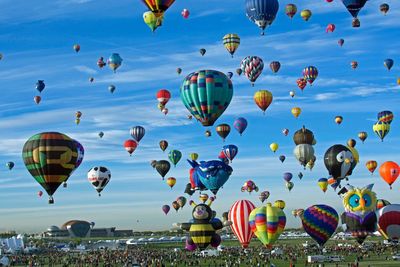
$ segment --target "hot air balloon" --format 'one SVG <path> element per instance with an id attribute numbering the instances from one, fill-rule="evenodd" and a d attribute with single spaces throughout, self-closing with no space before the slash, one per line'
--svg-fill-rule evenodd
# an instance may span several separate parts
<path id="1" fill-rule="evenodd" d="M 240 44 L 240 37 L 236 34 L 226 34 L 223 38 L 223 44 L 226 49 L 231 55 L 233 58 L 233 56 Z"/>
<path id="2" fill-rule="evenodd" d="M 353 18 L 357 18 L 358 14 L 360 11 L 364 6 L 367 1 L 368 0 L 342 0 L 343 3 L 349 12 L 353 17 Z"/>
<path id="3" fill-rule="evenodd" d="M 399 175 L 400 170 L 398 165 L 396 162 L 390 161 L 386 161 L 388 162 L 385 162 L 380 166 L 379 171 L 380 175 L 385 182 L 390 186 L 390 189 L 392 189 L 392 184 L 395 182 Z"/>
<path id="4" fill-rule="evenodd" d="M 303 178 L 303 174 L 304 173 L 300 172 L 298 174 L 299 179 L 301 180 Z"/>
<path id="5" fill-rule="evenodd" d="M 12 170 L 15 165 L 14 162 L 10 162 L 12 161 L 6 163 L 6 167 L 10 170 Z"/>
<path id="6" fill-rule="evenodd" d="M 390 205 L 392 204 L 388 201 L 384 199 L 377 199 L 376 206 L 376 210 L 378 210 L 388 205 Z"/>
<path id="7" fill-rule="evenodd" d="M 191 160 L 197 161 L 196 160 L 198 159 L 199 155 L 196 153 L 191 153 L 190 156 Z"/>
<path id="8" fill-rule="evenodd" d="M 59 186 L 68 179 L 70 175 L 75 168 L 78 157 L 76 144 L 73 139 L 64 134 L 56 132 L 44 132 L 32 136 L 24 145 L 22 155 L 25 164 L 28 170 L 38 183 L 45 189 L 49 196 L 49 204 L 54 204 L 53 195 Z"/>
<path id="9" fill-rule="evenodd" d="M 285 11 L 286 15 L 292 19 L 293 17 L 297 12 L 297 8 L 295 4 L 287 4 L 285 7 Z"/>
<path id="10" fill-rule="evenodd" d="M 176 210 L 177 213 L 178 211 L 180 207 L 180 206 L 177 201 L 173 201 L 172 203 L 172 207 Z"/>
<path id="11" fill-rule="evenodd" d="M 185 205 L 187 201 L 187 199 L 183 196 L 181 196 L 176 199 L 176 200 L 180 207 L 182 209 Z"/>
<path id="12" fill-rule="evenodd" d="M 165 214 L 166 216 L 170 210 L 170 206 L 168 205 L 163 205 L 162 208 L 162 210 Z"/>
<path id="13" fill-rule="evenodd" d="M 335 209 L 327 205 L 313 205 L 305 210 L 303 214 L 300 216 L 304 230 L 322 247 L 329 239 L 335 231 L 338 225 L 339 218 L 338 214 Z"/>
<path id="14" fill-rule="evenodd" d="M 292 182 L 286 182 L 285 187 L 286 185 L 286 187 L 289 191 L 289 192 L 293 189 L 294 185 L 294 183 Z"/>
<path id="15" fill-rule="evenodd" d="M 282 130 L 282 132 L 286 137 L 289 133 L 289 129 L 285 128 Z"/>
<path id="16" fill-rule="evenodd" d="M 44 80 L 38 80 L 36 84 L 36 91 L 37 89 L 40 93 L 45 89 L 45 85 Z"/>
<path id="17" fill-rule="evenodd" d="M 295 96 L 295 92 L 294 91 L 290 91 L 289 93 L 292 98 Z"/>
<path id="18" fill-rule="evenodd" d="M 94 82 L 94 78 L 92 77 L 90 77 L 89 80 L 91 83 Z"/>
<path id="19" fill-rule="evenodd" d="M 388 4 L 384 3 L 385 4 L 381 4 L 380 6 L 380 10 L 385 16 L 389 10 L 389 8 L 390 8 Z"/>
<path id="20" fill-rule="evenodd" d="M 138 145 L 138 144 L 135 140 L 129 139 L 124 142 L 124 146 L 125 150 L 130 154 L 131 157 L 132 154 L 136 149 Z"/>
<path id="21" fill-rule="evenodd" d="M 348 147 L 350 147 L 354 148 L 356 144 L 356 140 L 352 139 L 349 139 L 347 142 Z"/>
<path id="22" fill-rule="evenodd" d="M 182 156 L 182 153 L 178 150 L 172 150 L 168 153 L 168 157 L 171 162 L 172 163 L 173 163 L 176 168 L 176 165 L 180 160 Z"/>
<path id="23" fill-rule="evenodd" d="M 305 144 L 300 144 L 296 146 L 293 152 L 295 157 L 304 168 L 307 164 L 308 162 L 314 158 L 314 150 L 312 146 L 313 145 Z"/>
<path id="24" fill-rule="evenodd" d="M 97 62 L 97 65 L 99 68 L 103 68 L 106 64 L 106 62 L 105 62 L 103 57 L 100 57 Z"/>
<path id="25" fill-rule="evenodd" d="M 245 182 L 241 188 L 241 192 L 245 192 L 246 191 L 250 193 L 254 191 L 257 192 L 258 192 L 259 189 L 258 188 L 255 183 L 251 180 L 249 180 Z"/>
<path id="26" fill-rule="evenodd" d="M 279 147 L 280 146 L 276 143 L 271 143 L 269 147 L 270 147 L 271 151 L 275 153 L 278 149 Z"/>
<path id="27" fill-rule="evenodd" d="M 400 238 L 400 204 L 393 204 L 385 206 L 378 211 L 378 227 L 380 232 L 386 239 L 393 240 L 399 240 Z"/>
<path id="28" fill-rule="evenodd" d="M 159 145 L 160 149 L 164 152 L 167 148 L 168 146 L 168 142 L 165 140 L 161 140 L 159 143 Z"/>
<path id="29" fill-rule="evenodd" d="M 279 8 L 279 4 L 278 0 L 246 0 L 245 5 L 246 3 L 246 16 L 262 30 L 261 35 L 264 35 L 265 28 L 272 24 L 275 19 L 277 13 Z"/>
<path id="30" fill-rule="evenodd" d="M 359 132 L 358 135 L 359 138 L 362 142 L 363 144 L 364 142 L 367 138 L 368 136 L 367 132 Z"/>
<path id="31" fill-rule="evenodd" d="M 278 61 L 272 61 L 270 64 L 270 69 L 271 69 L 273 73 L 277 73 L 279 70 L 281 66 L 280 62 Z"/>
<path id="32" fill-rule="evenodd" d="M 104 135 L 104 131 L 103 133 L 102 131 L 98 133 L 98 135 L 101 139 Z"/>
<path id="33" fill-rule="evenodd" d="M 246 129 L 248 124 L 247 125 L 247 120 L 245 118 L 241 117 L 237 118 L 234 122 L 233 127 L 238 131 L 241 136 L 242 134 L 245 130 Z"/>
<path id="34" fill-rule="evenodd" d="M 286 218 L 285 214 L 282 209 L 272 206 L 271 203 L 267 203 L 266 206 L 259 207 L 252 210 L 249 216 L 249 224 L 251 229 L 257 237 L 266 247 L 271 248 L 272 246 L 277 240 L 284 229 L 286 224 Z"/>
<path id="35" fill-rule="evenodd" d="M 211 132 L 212 131 L 206 130 L 205 132 L 205 136 L 208 137 L 210 137 L 212 135 Z"/>
<path id="36" fill-rule="evenodd" d="M 114 92 L 116 89 L 115 85 L 110 85 L 109 84 L 108 89 L 110 93 L 114 93 Z"/>
<path id="37" fill-rule="evenodd" d="M 301 108 L 299 107 L 295 107 L 291 109 L 291 111 L 292 115 L 296 118 L 298 118 L 301 113 Z"/>
<path id="38" fill-rule="evenodd" d="M 188 9 L 183 9 L 181 13 L 182 17 L 186 19 L 189 17 L 190 13 Z"/>
<path id="39" fill-rule="evenodd" d="M 286 204 L 283 200 L 277 200 L 275 201 L 273 206 L 278 208 L 282 210 L 285 208 Z"/>
<path id="40" fill-rule="evenodd" d="M 384 60 L 384 66 L 390 71 L 391 68 L 393 67 L 394 63 L 393 59 L 388 59 L 390 58 Z"/>
<path id="41" fill-rule="evenodd" d="M 230 131 L 230 126 L 227 124 L 221 124 L 217 126 L 216 129 L 217 134 L 223 139 L 224 142 L 225 140 L 225 138 L 229 135 Z"/>
<path id="42" fill-rule="evenodd" d="M 168 108 L 164 108 L 160 111 L 165 115 L 167 115 L 169 111 Z"/>
<path id="43" fill-rule="evenodd" d="M 271 92 L 267 90 L 258 90 L 254 95 L 254 100 L 257 105 L 263 112 L 265 114 L 266 109 L 269 107 L 273 100 L 273 97 Z"/>
<path id="44" fill-rule="evenodd" d="M 259 57 L 255 56 L 246 56 L 241 62 L 241 68 L 246 77 L 248 78 L 252 85 L 252 87 L 259 76 L 260 76 L 263 70 L 264 66 L 263 60 Z"/>
<path id="45" fill-rule="evenodd" d="M 303 72 L 303 76 L 306 81 L 311 85 L 313 85 L 312 84 L 318 76 L 318 69 L 316 67 L 312 66 L 307 66 L 309 67 L 304 68 Z"/>
<path id="46" fill-rule="evenodd" d="M 238 152 L 238 147 L 234 145 L 225 145 L 222 150 L 223 154 L 226 158 L 232 162 L 232 161 L 236 156 Z"/>
<path id="47" fill-rule="evenodd" d="M 259 199 L 262 203 L 269 198 L 270 194 L 270 192 L 268 191 L 264 191 L 260 193 L 259 198 Z"/>
<path id="48" fill-rule="evenodd" d="M 342 47 L 345 41 L 343 40 L 345 39 L 339 39 L 338 42 L 339 46 L 341 46 Z"/>
<path id="49" fill-rule="evenodd" d="M 41 197 L 42 197 L 43 193 L 43 191 L 38 191 L 38 196 Z"/>
<path id="50" fill-rule="evenodd" d="M 384 110 L 386 111 L 383 111 L 379 112 L 377 116 L 378 120 L 379 121 L 384 122 L 390 124 L 393 120 L 394 116 L 392 112 L 390 111 Z"/>
<path id="51" fill-rule="evenodd" d="M 231 79 L 233 77 L 233 73 L 231 72 L 227 72 L 226 74 L 229 79 Z"/>
<path id="52" fill-rule="evenodd" d="M 324 163 L 329 173 L 335 180 L 342 179 L 346 178 L 347 176 L 352 174 L 352 171 L 355 165 L 353 165 L 354 158 L 352 153 L 348 147 L 338 144 L 332 146 L 325 152 L 324 159 Z"/>
<path id="53" fill-rule="evenodd" d="M 176 71 L 179 76 L 182 72 L 182 69 L 181 68 L 177 68 Z"/>
<path id="54" fill-rule="evenodd" d="M 373 130 L 375 133 L 381 140 L 383 143 L 383 140 L 388 133 L 389 133 L 390 129 L 390 124 L 385 122 L 379 121 L 373 125 Z"/>
<path id="55" fill-rule="evenodd" d="M 296 82 L 298 87 L 302 90 L 300 91 L 303 91 L 307 84 L 307 83 L 306 79 L 302 78 L 298 78 Z"/>
<path id="56" fill-rule="evenodd" d="M 161 175 L 163 180 L 164 180 L 164 178 L 169 171 L 170 169 L 170 163 L 168 161 L 164 160 L 160 160 L 156 162 L 155 167 L 155 168 L 160 175 Z"/>
<path id="57" fill-rule="evenodd" d="M 300 14 L 300 15 L 303 19 L 303 20 L 307 21 L 311 18 L 312 14 L 312 12 L 308 9 L 304 9 L 306 10 L 302 10 Z"/>
<path id="58" fill-rule="evenodd" d="M 283 178 L 286 182 L 290 182 L 293 177 L 293 174 L 289 172 L 287 172 L 283 174 Z"/>
<path id="59" fill-rule="evenodd" d="M 368 161 L 366 163 L 366 168 L 371 172 L 371 176 L 372 175 L 377 167 L 377 162 L 373 160 Z"/>
<path id="60" fill-rule="evenodd" d="M 107 62 L 107 63 L 109 66 L 114 72 L 115 73 L 117 69 L 121 66 L 123 60 L 118 53 L 113 53 L 109 58 Z"/>
<path id="61" fill-rule="evenodd" d="M 180 90 L 181 99 L 185 106 L 193 116 L 205 126 L 212 126 L 217 119 L 221 116 L 230 103 L 233 95 L 233 88 L 231 80 L 222 72 L 210 70 L 203 70 L 198 72 L 194 72 L 188 75 L 184 80 Z M 198 101 L 200 99 L 203 101 Z"/>
<path id="62" fill-rule="evenodd" d="M 176 178 L 172 177 L 168 177 L 170 178 L 167 178 L 166 182 L 169 187 L 170 185 L 171 190 L 173 188 L 176 183 Z"/>
<path id="63" fill-rule="evenodd" d="M 34 102 L 37 104 L 39 104 L 41 101 L 41 97 L 39 96 L 35 96 L 34 98 Z"/>
<path id="64" fill-rule="evenodd" d="M 174 0 L 142 0 L 142 1 L 152 13 L 153 13 L 157 20 L 156 23 L 157 27 L 160 26 L 161 26 L 163 19 L 165 11 L 176 1 Z"/>
<path id="65" fill-rule="evenodd" d="M 152 167 L 153 168 L 157 167 L 156 166 L 157 161 L 156 160 L 152 160 L 151 159 L 150 164 Z"/>
<path id="66" fill-rule="evenodd" d="M 341 116 L 336 116 L 335 119 L 335 123 L 339 125 L 342 123 L 343 119 L 343 117 Z"/>
<path id="67" fill-rule="evenodd" d="M 283 163 L 285 161 L 286 157 L 284 155 L 280 155 L 279 158 L 279 160 Z"/>
<path id="68" fill-rule="evenodd" d="M 256 208 L 252 202 L 248 200 L 237 200 L 231 207 L 228 214 L 228 220 L 232 222 L 231 228 L 233 232 L 237 238 L 243 248 L 247 248 L 252 238 L 254 233 L 252 231 L 250 227 L 249 220 L 249 216 L 252 210 Z"/>
<path id="69" fill-rule="evenodd" d="M 141 126 L 135 126 L 130 129 L 130 134 L 134 139 L 135 140 L 138 142 L 140 142 L 143 137 L 144 137 L 145 133 L 145 129 Z"/>
<path id="70" fill-rule="evenodd" d="M 203 193 L 199 195 L 200 202 L 201 200 L 203 204 L 204 203 L 209 199 L 209 196 L 207 194 Z"/>
<path id="71" fill-rule="evenodd" d="M 204 56 L 206 52 L 206 49 L 202 48 L 198 50 L 200 51 L 198 52 L 202 55 L 200 56 Z"/>
<path id="72" fill-rule="evenodd" d="M 323 192 L 325 193 L 327 191 L 328 183 L 328 179 L 326 178 L 320 178 L 318 181 L 318 185 Z"/>
<path id="73" fill-rule="evenodd" d="M 157 92 L 156 97 L 160 105 L 165 106 L 169 101 L 171 97 L 171 93 L 167 90 L 166 89 L 162 89 Z"/>
<path id="74" fill-rule="evenodd" d="M 356 61 L 352 61 L 350 64 L 352 69 L 356 69 L 358 66 L 358 62 Z"/>
<path id="75" fill-rule="evenodd" d="M 74 51 L 78 53 L 79 52 L 81 47 L 80 46 L 79 44 L 75 44 L 73 47 Z"/>
<path id="76" fill-rule="evenodd" d="M 335 24 L 329 23 L 327 27 L 326 25 L 326 30 L 324 30 L 328 33 L 329 32 L 334 32 L 336 28 Z"/>
<path id="77" fill-rule="evenodd" d="M 99 196 L 101 196 L 102 191 L 106 186 L 109 182 L 111 178 L 111 174 L 110 170 L 105 167 L 99 166 L 95 166 L 97 167 L 93 167 L 88 171 L 87 176 L 88 180 L 96 190 L 97 191 Z"/>

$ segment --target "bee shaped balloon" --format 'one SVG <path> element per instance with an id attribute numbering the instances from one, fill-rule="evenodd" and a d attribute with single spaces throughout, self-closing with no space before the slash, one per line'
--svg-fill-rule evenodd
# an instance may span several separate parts
<path id="1" fill-rule="evenodd" d="M 214 200 L 214 198 L 210 196 L 208 203 L 197 204 L 193 201 L 190 201 L 190 205 L 194 206 L 192 213 L 193 218 L 190 222 L 186 223 L 180 223 L 176 224 L 180 229 L 190 232 L 186 242 L 186 248 L 189 250 L 194 250 L 197 248 L 203 250 L 211 244 L 211 246 L 216 247 L 220 244 L 221 240 L 220 236 L 215 232 L 230 224 L 229 220 L 223 224 L 219 219 L 214 218 L 215 214 L 211 208 L 210 209 L 211 204 Z"/>
<path id="2" fill-rule="evenodd" d="M 341 216 L 342 224 L 345 224 L 347 229 L 346 231 L 351 233 L 356 239 L 359 244 L 362 244 L 368 235 L 376 231 L 377 218 L 375 213 L 377 201 L 376 194 L 372 190 L 373 184 L 368 185 L 363 188 L 356 188 L 350 185 L 340 191 L 343 197 L 343 203 L 345 211 Z"/>

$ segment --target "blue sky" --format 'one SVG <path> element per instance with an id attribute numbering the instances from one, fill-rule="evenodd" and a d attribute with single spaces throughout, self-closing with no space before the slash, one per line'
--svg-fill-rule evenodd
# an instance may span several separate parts
<path id="1" fill-rule="evenodd" d="M 143 22 L 142 13 L 147 10 L 141 1 L 123 0 L 114 3 L 104 0 L 40 0 L 22 1 L 0 0 L 0 51 L 4 56 L 0 63 L 0 80 L 3 88 L 0 112 L 0 161 L 4 163 L 0 169 L 0 230 L 41 231 L 52 225 L 60 225 L 71 218 L 95 221 L 97 226 L 113 226 L 130 229 L 170 229 L 172 222 L 184 222 L 191 218 L 189 205 L 177 213 L 171 210 L 167 217 L 161 211 L 161 205 L 169 204 L 182 194 L 187 181 L 189 166 L 184 160 L 191 152 L 197 152 L 202 160 L 215 159 L 223 143 L 212 128 L 213 137 L 204 138 L 205 129 L 198 122 L 186 120 L 187 112 L 179 97 L 179 88 L 184 76 L 201 68 L 235 72 L 244 56 L 256 55 L 262 58 L 266 65 L 254 88 L 243 75 L 233 77 L 234 97 L 229 107 L 217 123 L 232 123 L 239 115 L 247 118 L 250 125 L 242 137 L 233 130 L 225 142 L 239 146 L 239 153 L 232 165 L 234 171 L 213 205 L 219 214 L 229 209 L 235 200 L 246 198 L 260 206 L 257 194 L 240 193 L 240 186 L 250 178 L 262 189 L 271 191 L 270 201 L 285 199 L 289 227 L 298 227 L 301 223 L 290 214 L 291 209 L 308 207 L 313 204 L 329 204 L 342 213 L 341 200 L 332 189 L 323 194 L 315 183 L 319 178 L 328 176 L 323 161 L 323 153 L 332 145 L 357 137 L 358 131 L 367 131 L 369 136 L 365 144 L 357 143 L 361 161 L 351 176 L 351 183 L 360 187 L 372 182 L 379 197 L 398 202 L 398 183 L 391 192 L 378 174 L 371 177 L 364 164 L 372 158 L 380 163 L 389 160 L 398 161 L 399 127 L 397 120 L 399 98 L 398 93 L 400 30 L 398 26 L 400 2 L 392 0 L 385 1 L 392 7 L 385 17 L 379 11 L 380 1 L 369 1 L 359 15 L 361 28 L 351 28 L 351 17 L 339 0 L 329 3 L 324 0 L 303 0 L 281 1 L 277 19 L 262 37 L 258 28 L 246 18 L 243 0 L 222 1 L 204 0 L 201 5 L 195 0 L 178 1 L 167 11 L 163 25 L 153 34 Z M 22 145 L 32 135 L 44 131 L 60 131 L 80 141 L 85 148 L 84 162 L 69 180 L 67 189 L 60 187 L 55 196 L 55 205 L 48 205 L 46 196 L 40 198 L 36 195 L 41 188 L 26 170 L 21 157 Z M 293 156 L 292 134 L 303 125 L 312 130 L 318 142 L 316 146 L 317 162 L 312 172 L 303 170 Z M 168 153 L 162 153 L 157 145 L 162 138 L 169 141 L 169 149 L 180 149 L 184 156 L 176 168 L 172 168 L 168 175 L 178 179 L 172 191 L 149 164 L 150 160 L 166 159 Z M 100 198 L 87 180 L 86 172 L 95 165 L 107 166 L 112 171 L 112 179 Z M 382 144 L 372 130 L 377 112 L 388 109 L 395 113 L 391 131 Z M 146 128 L 146 135 L 131 158 L 125 151 L 122 143 L 129 138 L 129 128 L 139 124 Z M 300 92 L 295 83 L 305 66 L 316 65 L 320 74 L 314 85 Z M 268 89 L 274 94 L 274 101 L 264 117 L 254 103 L 252 94 L 259 89 Z M 108 67 L 99 70 L 95 63 L 100 56 L 107 58 L 116 51 L 125 60 L 115 75 Z M 238 33 L 241 38 L 241 44 L 233 59 L 222 45 L 222 37 L 227 33 Z M 160 88 L 167 88 L 172 94 L 167 117 L 158 111 L 155 95 Z M 298 14 L 291 20 L 283 13 L 286 3 L 297 4 L 299 11 L 308 7 L 314 14 L 307 23 Z M 296 174 L 301 170 L 305 175 L 302 181 L 294 177 L 295 188 L 288 194 L 281 175 L 288 171 Z M 40 105 L 34 105 L 35 84 L 38 79 L 45 80 L 46 85 Z M 278 74 L 272 74 L 268 66 L 272 60 L 280 61 L 282 66 Z M 394 58 L 395 64 L 390 73 L 383 67 L 385 58 Z M 299 105 L 304 111 L 297 120 L 291 115 L 290 109 Z M 184 20 L 179 13 L 186 7 L 191 11 L 190 19 Z M 274 154 L 268 149 L 271 142 L 279 142 L 279 150 Z M 83 112 L 80 126 L 74 124 L 76 110 Z M 337 25 L 334 33 L 324 33 L 328 22 Z M 336 115 L 345 117 L 340 127 L 333 122 Z M 16 165 L 11 172 L 5 166 L 6 161 L 14 161 Z M 359 64 L 358 70 L 352 70 L 349 63 L 355 59 Z M 112 96 L 108 91 L 109 83 L 118 87 Z M 82 50 L 76 54 L 71 47 L 77 42 Z M 290 128 L 289 137 L 282 136 L 282 128 Z M 207 54 L 202 58 L 197 50 L 207 48 Z M 282 153 L 288 158 L 282 165 L 278 158 Z M 346 39 L 342 49 L 336 42 L 340 38 Z M 177 66 L 183 69 L 182 75 L 175 74 Z M 296 98 L 288 96 L 291 89 L 296 91 Z M 99 130 L 105 133 L 103 140 L 97 137 Z M 89 83 L 89 77 L 95 77 L 95 83 Z"/>

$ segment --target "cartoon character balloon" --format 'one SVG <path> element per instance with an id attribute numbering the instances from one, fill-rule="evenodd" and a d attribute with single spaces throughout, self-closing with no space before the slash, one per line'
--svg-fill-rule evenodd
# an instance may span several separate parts
<path id="1" fill-rule="evenodd" d="M 111 178 L 111 174 L 110 170 L 105 167 L 99 166 L 95 166 L 97 167 L 93 167 L 88 171 L 87 176 L 88 180 L 92 185 L 98 193 L 99 197 L 100 196 L 102 191 L 106 186 L 109 182 Z"/>

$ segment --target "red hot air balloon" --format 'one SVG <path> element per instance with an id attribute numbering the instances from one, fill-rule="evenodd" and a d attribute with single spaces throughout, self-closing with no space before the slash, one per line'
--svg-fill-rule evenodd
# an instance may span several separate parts
<path id="1" fill-rule="evenodd" d="M 189 17 L 190 13 L 188 9 L 183 9 L 181 13 L 182 17 L 186 19 Z"/>
<path id="2" fill-rule="evenodd" d="M 252 210 L 256 208 L 254 204 L 247 200 L 239 200 L 234 203 L 230 209 L 228 214 L 228 218 L 232 223 L 231 228 L 241 244 L 243 248 L 247 248 L 254 234 L 251 229 L 249 223 L 249 216 Z"/>
<path id="3" fill-rule="evenodd" d="M 336 28 L 334 24 L 328 24 L 327 28 L 326 26 L 326 30 L 327 34 L 329 32 L 334 32 L 335 28 Z"/>
<path id="4" fill-rule="evenodd" d="M 39 104 L 41 101 L 41 97 L 39 96 L 35 96 L 34 98 L 34 102 L 37 104 Z"/>
<path id="5" fill-rule="evenodd" d="M 167 104 L 171 97 L 171 95 L 169 91 L 165 89 L 162 89 L 158 91 L 156 96 L 159 103 L 164 106 Z"/>
<path id="6" fill-rule="evenodd" d="M 42 197 L 43 193 L 42 191 L 38 191 L 38 196 L 41 197 Z"/>
<path id="7" fill-rule="evenodd" d="M 125 141 L 124 144 L 125 149 L 130 155 L 131 156 L 132 154 L 136 149 L 138 145 L 138 144 L 135 140 L 131 139 L 129 139 Z"/>

